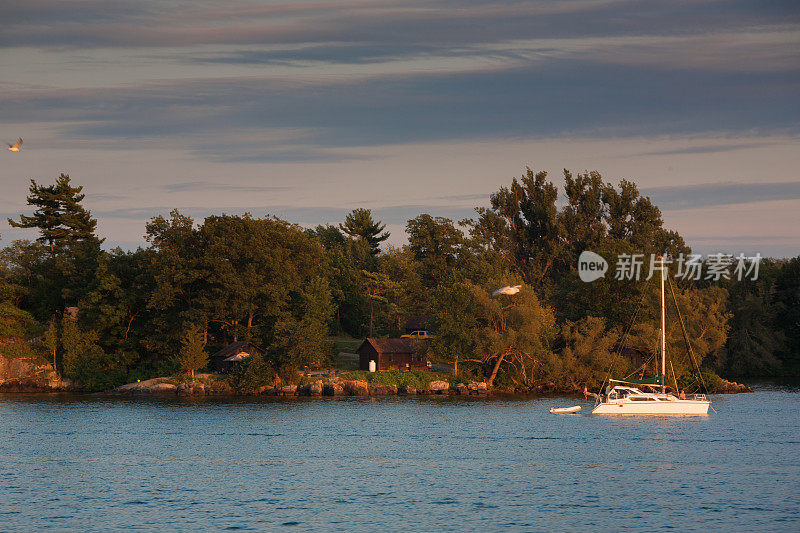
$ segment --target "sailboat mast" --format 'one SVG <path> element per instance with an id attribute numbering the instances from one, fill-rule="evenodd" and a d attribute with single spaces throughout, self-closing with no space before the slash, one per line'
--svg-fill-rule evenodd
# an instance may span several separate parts
<path id="1" fill-rule="evenodd" d="M 664 281 L 666 273 L 664 266 L 664 260 L 662 255 L 661 260 L 660 282 L 661 294 L 661 365 L 662 393 L 666 392 L 665 391 L 666 360 L 665 355 L 665 304 Z"/>

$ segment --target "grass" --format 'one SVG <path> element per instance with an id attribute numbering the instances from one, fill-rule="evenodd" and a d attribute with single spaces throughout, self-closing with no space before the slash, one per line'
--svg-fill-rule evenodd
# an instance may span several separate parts
<path id="1" fill-rule="evenodd" d="M 332 342 L 335 353 L 344 352 L 351 353 L 355 353 L 363 341 L 365 339 L 358 339 L 347 336 L 338 336 L 327 338 L 327 342 Z"/>

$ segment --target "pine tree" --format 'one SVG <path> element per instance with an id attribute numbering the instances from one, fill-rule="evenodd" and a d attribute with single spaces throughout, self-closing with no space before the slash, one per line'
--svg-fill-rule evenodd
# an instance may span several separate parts
<path id="1" fill-rule="evenodd" d="M 379 245 L 391 235 L 388 232 L 382 233 L 386 226 L 379 221 L 374 221 L 372 217 L 371 210 L 360 208 L 354 210 L 346 216 L 344 224 L 340 224 L 341 230 L 349 236 L 356 239 L 362 239 L 368 243 L 373 255 L 379 254 Z"/>
<path id="2" fill-rule="evenodd" d="M 91 217 L 91 213 L 80 204 L 86 196 L 81 193 L 83 186 L 73 187 L 70 183 L 70 177 L 62 173 L 53 185 L 46 186 L 37 184 L 35 180 L 31 180 L 30 193 L 27 199 L 28 204 L 36 208 L 32 216 L 20 215 L 20 221 L 15 221 L 9 218 L 8 222 L 12 227 L 23 228 L 38 228 L 41 234 L 37 241 L 48 244 L 52 255 L 68 244 L 97 238 L 94 233 L 97 221 Z"/>
<path id="3" fill-rule="evenodd" d="M 204 332 L 202 328 L 196 325 L 191 325 L 186 330 L 181 342 L 181 347 L 178 354 L 177 359 L 181 371 L 189 374 L 194 377 L 194 372 L 208 365 L 208 356 L 205 350 L 205 345 Z"/>

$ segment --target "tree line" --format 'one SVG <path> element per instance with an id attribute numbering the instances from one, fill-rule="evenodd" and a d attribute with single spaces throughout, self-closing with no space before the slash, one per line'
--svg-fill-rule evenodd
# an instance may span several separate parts
<path id="1" fill-rule="evenodd" d="M 530 170 L 490 196 L 488 206 L 476 209 L 474 218 L 458 221 L 423 213 L 407 222 L 407 245 L 381 247 L 389 235 L 368 209 L 355 209 L 340 223 L 307 228 L 273 217 L 213 215 L 197 221 L 176 211 L 152 218 L 145 226 L 145 245 L 133 251 L 103 249 L 81 188 L 63 174 L 50 186 L 31 181 L 27 202 L 34 212 L 8 221 L 12 226 L 38 230 L 38 239 L 13 241 L 0 252 L 0 353 L 8 357 L 30 356 L 53 362 L 61 373 L 88 388 L 105 389 L 130 380 L 203 370 L 208 353 L 234 341 L 251 340 L 266 351 L 241 365 L 233 379 L 260 382 L 307 367 L 325 368 L 334 358 L 329 336 L 397 336 L 410 318 L 424 318 L 436 337 L 417 348 L 434 361 L 451 364 L 457 373 L 521 388 L 578 389 L 599 384 L 612 370 L 617 376 L 653 369 L 658 345 L 658 290 L 655 283 L 605 277 L 591 283 L 580 282 L 576 270 L 579 253 L 588 249 L 608 258 L 628 253 L 683 255 L 692 252 L 679 234 L 664 227 L 660 210 L 628 180 L 614 186 L 595 171 L 574 175 L 565 169 L 563 198 L 546 173 Z M 727 376 L 796 376 L 800 367 L 800 258 L 763 261 L 758 280 L 675 280 L 674 297 L 703 373 Z M 680 327 L 668 327 L 669 378 L 687 384 L 696 372 L 686 356 Z M 522 285 L 519 294 L 492 297 L 493 290 L 505 285 Z M 678 320 L 671 308 L 668 321 Z"/>

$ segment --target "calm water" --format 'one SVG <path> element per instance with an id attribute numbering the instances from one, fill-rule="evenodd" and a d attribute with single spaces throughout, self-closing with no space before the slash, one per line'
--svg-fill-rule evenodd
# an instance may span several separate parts
<path id="1" fill-rule="evenodd" d="M 614 418 L 550 415 L 547 408 L 576 404 L 572 398 L 514 400 L 441 398 L 323 399 L 278 401 L 164 400 L 84 397 L 0 396 L 0 530 L 220 529 L 350 531 L 363 530 L 618 530 L 623 529 L 800 530 L 800 390 L 796 388 L 763 387 L 753 394 L 714 397 L 717 414 L 700 418 Z"/>

